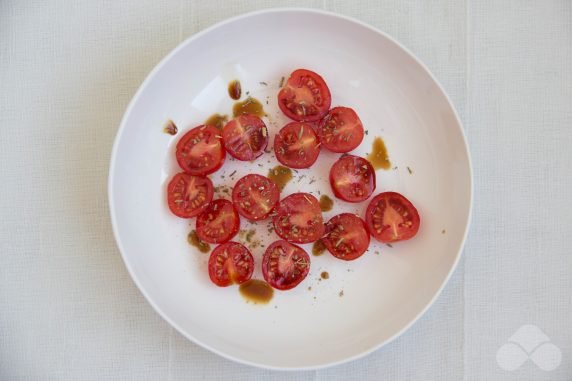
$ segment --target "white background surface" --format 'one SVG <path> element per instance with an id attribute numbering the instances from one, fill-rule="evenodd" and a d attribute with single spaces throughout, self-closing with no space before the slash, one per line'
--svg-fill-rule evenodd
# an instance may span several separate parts
<path id="1" fill-rule="evenodd" d="M 55 379 L 177 380 L 181 379 L 394 380 L 568 380 L 572 379 L 572 203 L 569 199 L 572 187 L 572 1 L 361 1 L 286 1 L 186 2 L 180 1 L 100 2 L 0 1 L 0 273 L 0 380 Z M 267 6 L 303 6 L 323 8 L 358 18 L 394 36 L 420 58 L 444 85 L 465 123 L 475 171 L 475 200 L 473 224 L 462 262 L 444 292 L 427 314 L 402 337 L 366 358 L 331 369 L 299 373 L 277 373 L 235 364 L 197 347 L 172 330 L 144 300 L 125 270 L 112 236 L 108 214 L 106 188 L 110 150 L 122 113 L 141 81 L 158 61 L 187 36 L 228 17 Z M 496 362 L 496 352 L 522 324 L 536 324 L 562 352 L 562 364 L 552 372 L 542 371 L 530 360 L 514 372 L 502 370 Z"/>

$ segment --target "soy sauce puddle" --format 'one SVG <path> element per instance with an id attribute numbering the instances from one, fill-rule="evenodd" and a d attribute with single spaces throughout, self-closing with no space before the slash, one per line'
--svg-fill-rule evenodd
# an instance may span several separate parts
<path id="1" fill-rule="evenodd" d="M 275 183 L 282 192 L 287 183 L 291 181 L 293 177 L 292 171 L 290 168 L 279 165 L 271 169 L 270 169 L 267 177 Z"/>
<path id="2" fill-rule="evenodd" d="M 322 195 L 319 200 L 320 206 L 322 212 L 326 212 L 332 210 L 333 206 L 333 201 L 330 197 L 326 195 Z"/>
<path id="3" fill-rule="evenodd" d="M 264 112 L 263 106 L 256 98 L 248 97 L 247 99 L 241 102 L 236 102 L 233 107 L 233 116 L 236 117 L 240 115 L 247 114 L 252 114 L 261 117 L 266 115 L 265 110 Z"/>
<path id="4" fill-rule="evenodd" d="M 374 169 L 382 169 L 387 170 L 391 168 L 391 164 L 388 155 L 387 149 L 385 143 L 381 137 L 376 137 L 372 144 L 372 152 L 367 156 L 367 160 L 370 162 Z"/>
<path id="5" fill-rule="evenodd" d="M 266 282 L 261 280 L 256 279 L 252 279 L 244 283 L 239 286 L 239 291 L 242 296 L 249 302 L 256 304 L 266 304 L 272 299 L 274 292 L 273 288 Z"/>
<path id="6" fill-rule="evenodd" d="M 204 122 L 204 125 L 210 125 L 214 126 L 219 129 L 222 129 L 228 120 L 228 116 L 216 113 L 212 115 Z"/>

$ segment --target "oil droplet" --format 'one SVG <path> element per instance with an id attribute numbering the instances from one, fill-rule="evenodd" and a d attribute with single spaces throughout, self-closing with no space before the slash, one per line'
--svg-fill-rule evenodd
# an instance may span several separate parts
<path id="1" fill-rule="evenodd" d="M 333 201 L 330 197 L 326 195 L 322 195 L 319 200 L 320 206 L 322 212 L 326 212 L 332 210 L 333 206 Z"/>
<path id="2" fill-rule="evenodd" d="M 279 165 L 269 170 L 268 177 L 271 180 L 277 185 L 280 190 L 283 190 L 287 183 L 292 180 L 293 177 L 291 169 L 280 165 Z"/>
<path id="3" fill-rule="evenodd" d="M 274 291 L 272 287 L 268 283 L 264 281 L 255 279 L 252 279 L 240 285 L 239 290 L 240 293 L 246 300 L 255 304 L 266 304 L 272 299 Z"/>
<path id="4" fill-rule="evenodd" d="M 391 166 L 391 164 L 388 156 L 387 149 L 383 140 L 381 137 L 376 137 L 373 142 L 372 147 L 372 152 L 368 155 L 367 159 L 372 165 L 374 169 L 380 169 L 388 170 Z"/>
<path id="5" fill-rule="evenodd" d="M 219 129 L 222 129 L 226 123 L 228 119 L 227 115 L 223 115 L 216 113 L 212 115 L 206 120 L 205 119 L 204 125 L 210 125 L 214 126 Z"/>
<path id="6" fill-rule="evenodd" d="M 254 98 L 248 97 L 247 99 L 241 102 L 236 102 L 233 107 L 233 113 L 234 117 L 244 114 L 252 114 L 261 117 L 266 115 L 260 102 Z"/>
<path id="7" fill-rule="evenodd" d="M 325 280 L 328 279 L 329 279 L 329 273 L 327 271 L 323 271 L 321 274 L 321 278 Z"/>
<path id="8" fill-rule="evenodd" d="M 193 230 L 188 234 L 187 239 L 188 243 L 196 248 L 201 252 L 204 253 L 208 253 L 210 250 L 210 246 L 208 243 L 201 241 L 197 234 L 195 230 Z"/>
<path id="9" fill-rule="evenodd" d="M 163 128 L 163 132 L 170 135 L 176 135 L 178 131 L 178 129 L 172 120 L 168 120 L 165 124 Z"/>
<path id="10" fill-rule="evenodd" d="M 241 95 L 241 85 L 239 81 L 238 80 L 234 80 L 229 83 L 228 88 L 228 93 L 230 97 L 234 100 L 236 100 L 240 99 Z"/>
<path id="11" fill-rule="evenodd" d="M 322 239 L 318 239 L 320 240 L 315 241 L 312 248 L 312 254 L 315 256 L 319 256 L 323 254 L 325 252 L 326 248 L 326 247 Z"/>

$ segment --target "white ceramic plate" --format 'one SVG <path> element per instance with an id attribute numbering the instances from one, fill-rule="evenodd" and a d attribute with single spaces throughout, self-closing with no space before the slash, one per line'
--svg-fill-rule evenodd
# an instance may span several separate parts
<path id="1" fill-rule="evenodd" d="M 469 155 L 459 120 L 447 96 L 426 68 L 399 44 L 386 35 L 358 21 L 328 13 L 307 10 L 293 9 L 256 12 L 228 20 L 191 37 L 167 56 L 145 80 L 126 111 L 115 142 L 110 168 L 109 189 L 110 207 L 115 236 L 129 272 L 151 305 L 184 336 L 212 351 L 239 362 L 274 369 L 306 369 L 324 367 L 360 357 L 385 344 L 406 330 L 434 301 L 457 264 L 469 225 L 472 197 L 472 179 Z M 165 184 L 178 169 L 174 157 L 174 144 L 186 130 L 200 124 L 214 112 L 231 114 L 232 102 L 227 93 L 227 83 L 239 78 L 243 89 L 264 103 L 272 143 L 275 132 L 287 121 L 277 107 L 276 96 L 280 80 L 296 68 L 307 68 L 322 74 L 332 91 L 332 104 L 354 107 L 369 133 L 355 154 L 363 155 L 370 150 L 374 136 L 384 137 L 395 170 L 377 170 L 377 192 L 392 190 L 405 194 L 418 208 L 423 222 L 416 238 L 389 247 L 373 242 L 368 253 L 352 263 L 338 260 L 328 254 L 312 258 L 310 275 L 295 290 L 276 293 L 268 305 L 247 304 L 236 287 L 218 288 L 209 282 L 206 263 L 209 256 L 195 251 L 185 240 L 194 223 L 171 215 L 165 203 Z M 332 195 L 326 175 L 337 155 L 323 151 L 312 169 L 301 170 L 283 192 L 283 196 L 300 190 Z M 269 153 L 252 164 L 229 159 L 212 178 L 215 185 L 231 185 L 247 172 L 264 174 L 278 162 Z M 336 201 L 334 211 L 324 213 L 325 220 L 345 210 L 363 215 L 367 202 L 358 205 Z M 267 224 L 251 225 L 242 220 L 242 229 L 258 229 L 256 236 L 265 245 L 278 237 L 267 232 Z M 169 118 L 181 129 L 174 138 L 161 130 Z M 257 267 L 253 276 L 261 278 L 260 264 L 263 248 L 253 251 Z M 329 280 L 319 280 L 321 271 L 329 272 Z"/>

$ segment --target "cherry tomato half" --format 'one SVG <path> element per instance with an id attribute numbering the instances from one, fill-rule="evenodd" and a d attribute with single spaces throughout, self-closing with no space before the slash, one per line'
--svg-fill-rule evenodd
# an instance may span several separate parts
<path id="1" fill-rule="evenodd" d="M 333 107 L 321 121 L 318 128 L 318 134 L 324 147 L 331 151 L 339 153 L 345 153 L 353 150 L 359 146 L 363 139 L 364 135 L 364 129 L 361 121 L 353 109 L 345 107 Z"/>
<path id="2" fill-rule="evenodd" d="M 276 184 L 271 180 L 264 176 L 256 174 L 251 174 L 245 176 L 238 180 L 233 189 L 232 194 L 232 200 L 239 214 L 244 217 L 252 221 L 257 221 L 267 218 L 278 202 L 280 197 L 280 192 Z"/>
<path id="3" fill-rule="evenodd" d="M 315 121 L 319 120 L 326 114 L 330 107 L 331 103 L 331 96 L 330 91 L 323 78 L 316 73 L 305 69 L 298 69 L 291 73 L 286 83 L 278 94 L 278 104 L 283 113 L 288 117 L 296 121 Z"/>
<path id="4" fill-rule="evenodd" d="M 363 201 L 369 198 L 376 188 L 376 176 L 375 171 L 369 161 L 361 157 L 350 155 L 345 155 L 336 161 L 332 166 L 330 170 L 330 184 L 336 197 L 349 202 L 355 203 Z"/>
<path id="5" fill-rule="evenodd" d="M 324 230 L 324 226 L 322 214 L 318 200 L 310 194 L 306 193 L 296 193 L 288 196 L 279 202 L 276 213 L 273 219 L 273 223 L 276 233 L 282 238 L 288 241 L 296 243 L 307 243 L 315 241 L 322 237 Z"/>
<path id="6" fill-rule="evenodd" d="M 196 222 L 196 228 L 197 236 L 203 241 L 209 243 L 222 243 L 228 241 L 238 232 L 240 223 L 239 216 L 231 201 L 223 199 L 218 199 L 211 202 L 207 208 L 202 213 L 198 215 Z"/>
<path id="7" fill-rule="evenodd" d="M 213 197 L 213 184 L 209 178 L 201 176 L 195 176 L 185 173 L 177 173 L 169 183 L 167 189 L 167 193 L 168 205 L 172 213 L 183 218 L 191 218 L 196 216 L 202 212 L 208 205 L 211 201 Z"/>
<path id="8" fill-rule="evenodd" d="M 394 192 L 384 192 L 374 197 L 368 205 L 365 218 L 367 227 L 371 235 L 377 240 L 381 242 L 387 243 L 410 239 L 417 234 L 420 224 L 420 218 L 417 210 L 411 202 L 401 194 Z"/>
<path id="9" fill-rule="evenodd" d="M 330 253 L 336 257 L 343 260 L 353 260 L 364 254 L 370 244 L 370 237 L 363 220 L 355 215 L 350 213 L 343 213 L 333 217 L 326 223 L 325 232 L 325 236 L 321 239 Z"/>
<path id="10" fill-rule="evenodd" d="M 261 156 L 266 148 L 269 140 L 267 128 L 264 122 L 258 116 L 249 114 L 243 114 L 228 122 L 224 127 L 222 132 L 225 148 L 232 156 L 239 160 L 246 161 L 251 161 Z"/>
<path id="11" fill-rule="evenodd" d="M 206 175 L 214 172 L 222 166 L 225 158 L 225 151 L 220 131 L 211 125 L 202 125 L 192 129 L 182 136 L 176 147 L 176 158 L 179 165 L 184 171 L 193 175 Z"/>
<path id="12" fill-rule="evenodd" d="M 280 290 L 288 290 L 295 287 L 306 278 L 310 268 L 310 259 L 307 253 L 300 247 L 283 240 L 279 240 L 271 244 L 266 250 L 263 256 L 262 269 L 264 279 L 273 287 Z"/>
<path id="13" fill-rule="evenodd" d="M 252 276 L 254 268 L 254 259 L 251 253 L 246 247 L 239 243 L 235 242 L 228 242 L 216 247 L 209 257 L 208 265 L 209 277 L 214 284 L 221 287 L 225 287 L 234 284 L 240 284 L 249 280 Z"/>
<path id="14" fill-rule="evenodd" d="M 309 124 L 295 122 L 291 122 L 282 128 L 276 135 L 274 141 L 274 150 L 278 161 L 288 167 L 297 169 L 310 167 L 317 159 L 320 151 L 320 146 L 319 139 L 314 130 Z"/>

